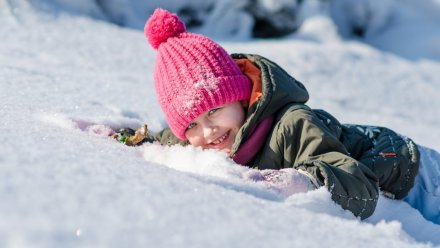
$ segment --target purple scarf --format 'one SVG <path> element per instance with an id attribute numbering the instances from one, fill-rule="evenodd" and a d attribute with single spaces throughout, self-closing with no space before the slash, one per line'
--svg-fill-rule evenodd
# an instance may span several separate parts
<path id="1" fill-rule="evenodd" d="M 232 159 L 237 163 L 242 165 L 246 165 L 258 152 L 262 147 L 266 140 L 266 137 L 272 126 L 273 120 L 273 116 L 269 116 L 259 123 L 255 129 L 251 133 L 248 138 L 239 148 L 237 152 L 233 155 Z"/>

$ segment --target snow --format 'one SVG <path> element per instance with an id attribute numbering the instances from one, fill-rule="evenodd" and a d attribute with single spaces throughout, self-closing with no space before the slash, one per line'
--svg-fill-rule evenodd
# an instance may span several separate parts
<path id="1" fill-rule="evenodd" d="M 331 247 L 440 247 L 440 227 L 423 219 L 419 213 L 404 202 L 381 198 L 373 216 L 362 222 L 331 201 L 329 193 L 322 189 L 285 198 L 241 177 L 248 169 L 235 165 L 223 153 L 187 147 L 161 147 L 153 143 L 136 148 L 121 145 L 105 135 L 109 128 L 137 127 L 146 122 L 152 131 L 158 131 L 166 125 L 153 89 L 153 76 L 155 53 L 149 46 L 141 30 L 124 28 L 104 21 L 57 11 L 57 5 L 38 12 L 32 3 L 22 0 L 10 1 L 0 0 L 0 100 L 2 141 L 0 148 L 0 247 L 297 247 L 321 247 L 324 243 Z M 416 4 L 406 0 L 392 8 L 401 20 L 411 20 L 413 25 L 390 25 L 387 32 L 367 37 L 365 41 L 343 39 L 337 31 L 338 27 L 311 2 L 307 5 L 309 15 L 298 32 L 282 40 L 267 40 L 229 41 L 226 36 L 220 43 L 230 52 L 258 53 L 280 64 L 309 89 L 312 107 L 325 109 L 344 122 L 387 126 L 414 139 L 417 143 L 440 151 L 440 140 L 438 109 L 440 105 L 440 59 L 438 43 L 440 31 L 433 23 L 438 19 L 424 10 L 440 6 L 438 1 L 425 0 Z M 406 42 L 402 37 L 415 32 L 409 39 L 425 40 L 427 45 L 419 48 Z M 85 7 L 88 1 L 78 1 L 76 7 Z"/>

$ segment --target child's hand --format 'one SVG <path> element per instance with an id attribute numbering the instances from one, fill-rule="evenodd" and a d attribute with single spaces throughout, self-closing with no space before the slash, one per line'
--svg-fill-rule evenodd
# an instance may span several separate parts
<path id="1" fill-rule="evenodd" d="M 295 193 L 306 192 L 315 188 L 308 177 L 303 174 L 292 168 L 285 168 L 287 169 L 275 170 L 250 170 L 244 174 L 244 179 L 251 180 L 263 185 L 267 188 L 275 191 L 280 194 L 285 196 L 289 196 Z"/>

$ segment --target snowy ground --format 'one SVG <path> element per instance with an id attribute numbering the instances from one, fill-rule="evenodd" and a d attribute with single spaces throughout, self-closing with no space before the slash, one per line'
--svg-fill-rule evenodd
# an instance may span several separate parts
<path id="1" fill-rule="evenodd" d="M 148 45 L 141 31 L 128 29 L 83 17 L 36 12 L 24 1 L 0 1 L 0 106 L 2 141 L 0 149 L 0 247 L 301 247 L 321 247 L 324 243 L 330 247 L 440 247 L 440 227 L 425 220 L 405 203 L 381 198 L 375 214 L 363 223 L 333 203 L 325 189 L 284 198 L 249 182 L 242 181 L 239 176 L 247 169 L 235 165 L 218 152 L 176 147 L 167 148 L 151 145 L 135 148 L 127 147 L 94 132 L 93 124 L 101 124 L 113 127 L 136 127 L 146 121 L 153 130 L 160 130 L 165 124 L 154 95 L 152 76 L 155 53 Z M 310 106 L 328 110 L 343 122 L 385 125 L 413 138 L 417 143 L 440 151 L 440 118 L 438 114 L 440 103 L 440 56 L 408 56 L 408 51 L 388 45 L 402 37 L 382 37 L 381 51 L 363 42 L 341 41 L 328 17 L 316 16 L 305 22 L 299 33 L 281 41 L 220 42 L 231 52 L 259 53 L 277 62 L 308 87 L 311 95 Z M 440 38 L 440 29 L 428 29 L 430 37 Z M 420 28 L 418 36 L 428 35 Z"/>

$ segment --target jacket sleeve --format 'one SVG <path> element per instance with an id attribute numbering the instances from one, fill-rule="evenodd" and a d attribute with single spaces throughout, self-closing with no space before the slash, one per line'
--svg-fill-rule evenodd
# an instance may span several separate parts
<path id="1" fill-rule="evenodd" d="M 175 136 L 172 132 L 170 128 L 166 128 L 161 131 L 157 133 L 150 135 L 142 141 L 142 143 L 149 142 L 149 143 L 158 142 L 162 145 L 167 145 L 169 146 L 178 144 L 184 146 L 188 145 L 188 142 L 186 141 L 181 140 Z"/>
<path id="2" fill-rule="evenodd" d="M 278 144 L 284 153 L 284 168 L 288 165 L 300 170 L 306 171 L 321 185 L 325 185 L 331 194 L 333 200 L 344 208 L 359 216 L 363 219 L 369 217 L 374 211 L 377 203 L 378 193 L 378 180 L 373 172 L 367 167 L 358 161 L 350 157 L 345 147 L 337 136 L 337 134 L 321 121 L 311 109 L 299 109 L 285 112 L 277 126 L 279 135 Z"/>

